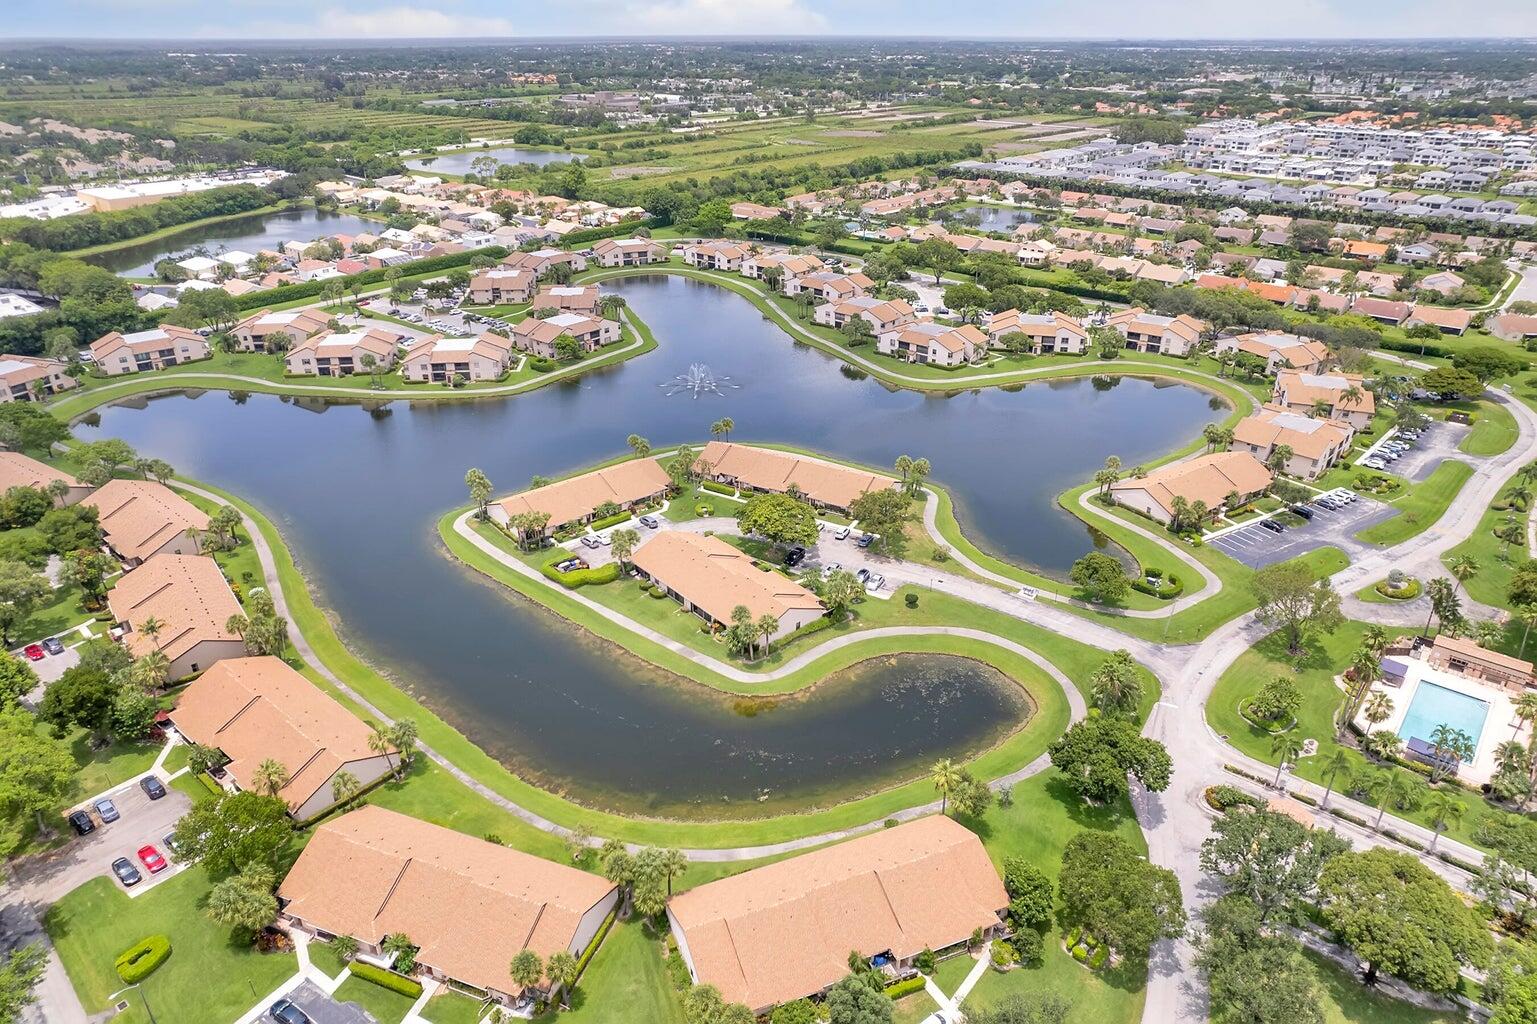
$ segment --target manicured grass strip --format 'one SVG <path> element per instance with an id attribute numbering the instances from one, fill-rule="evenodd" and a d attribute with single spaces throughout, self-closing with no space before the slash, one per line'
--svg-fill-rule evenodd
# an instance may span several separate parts
<path id="1" fill-rule="evenodd" d="M 615 923 L 571 996 L 571 1011 L 559 1015 L 558 1020 L 571 1024 L 684 1024 L 681 994 L 675 989 L 665 967 L 666 947 L 662 937 L 651 933 L 637 915 L 627 921 Z"/>
<path id="2" fill-rule="evenodd" d="M 1502 402 L 1483 401 L 1477 404 L 1478 412 L 1472 428 L 1459 446 L 1459 450 L 1469 455 L 1489 457 L 1503 453 L 1513 445 L 1519 436 L 1519 429 L 1513 416 Z"/>
<path id="3" fill-rule="evenodd" d="M 1413 487 L 1410 493 L 1392 503 L 1400 510 L 1397 516 L 1359 531 L 1355 536 L 1362 541 L 1387 547 L 1404 542 L 1422 533 L 1440 519 L 1472 474 L 1474 469 L 1465 462 L 1451 460 L 1440 463 L 1428 478 Z"/>
<path id="4" fill-rule="evenodd" d="M 336 990 L 334 997 L 338 1002 L 356 1004 L 369 1013 L 378 1024 L 399 1024 L 414 1003 L 415 999 L 392 991 L 354 974 L 348 977 Z"/>
<path id="5" fill-rule="evenodd" d="M 1325 1024 L 1457 1024 L 1468 1019 L 1459 1011 L 1439 1011 L 1422 1008 L 1393 998 L 1376 989 L 1368 989 L 1356 978 L 1332 961 L 1306 948 L 1304 954 L 1318 970 L 1322 997 L 1320 1004 Z"/>

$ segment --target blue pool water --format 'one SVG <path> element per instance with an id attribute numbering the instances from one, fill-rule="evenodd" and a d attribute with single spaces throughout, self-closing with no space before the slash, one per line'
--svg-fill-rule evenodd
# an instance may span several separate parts
<path id="1" fill-rule="evenodd" d="M 1476 750 L 1489 710 L 1489 704 L 1483 700 L 1422 680 L 1412 700 L 1403 723 L 1397 732 L 1406 740 L 1416 738 L 1429 742 L 1436 728 L 1443 723 L 1461 731 L 1471 737 Z"/>

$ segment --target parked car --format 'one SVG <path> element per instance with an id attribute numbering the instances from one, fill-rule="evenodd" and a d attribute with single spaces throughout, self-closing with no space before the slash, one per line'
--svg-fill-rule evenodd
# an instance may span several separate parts
<path id="1" fill-rule="evenodd" d="M 50 637 L 45 639 L 41 642 L 44 649 L 49 655 L 60 655 L 65 649 L 63 643 L 56 637 Z"/>
<path id="2" fill-rule="evenodd" d="M 84 836 L 94 831 L 95 825 L 88 812 L 82 809 L 72 812 L 67 819 L 69 824 L 77 835 Z"/>
<path id="3" fill-rule="evenodd" d="M 24 654 L 29 660 L 36 661 L 42 660 L 46 655 L 42 646 L 36 643 L 27 645 L 24 649 Z"/>
<path id="4" fill-rule="evenodd" d="M 142 875 L 126 857 L 119 857 L 111 863 L 111 870 L 123 886 L 130 887 L 142 881 Z"/>
<path id="5" fill-rule="evenodd" d="M 158 800 L 167 795 L 167 789 L 155 775 L 149 775 L 140 780 L 141 788 L 151 800 Z"/>
<path id="6" fill-rule="evenodd" d="M 869 548 L 878 535 L 868 533 L 864 533 L 860 538 L 857 545 L 862 548 Z"/>
<path id="7" fill-rule="evenodd" d="M 879 591 L 885 585 L 885 579 L 883 575 L 877 574 L 871 574 L 865 582 L 866 590 L 872 593 Z"/>
<path id="8" fill-rule="evenodd" d="M 659 520 L 653 515 L 648 514 L 640 516 L 639 520 L 642 525 L 650 529 L 657 529 L 659 526 Z"/>
<path id="9" fill-rule="evenodd" d="M 871 574 L 869 569 L 861 567 L 855 574 L 857 580 L 862 584 L 866 583 Z"/>
<path id="10" fill-rule="evenodd" d="M 94 806 L 97 813 L 103 823 L 110 823 L 119 820 L 120 815 L 112 800 L 108 798 L 102 798 L 95 801 Z"/>
<path id="11" fill-rule="evenodd" d="M 848 526 L 844 526 L 839 529 L 835 535 L 835 538 L 840 541 L 848 539 L 851 533 L 851 528 Z"/>
<path id="12" fill-rule="evenodd" d="M 1314 514 L 1312 510 L 1300 505 L 1290 506 L 1289 511 L 1307 520 L 1311 520 Z"/>
<path id="13" fill-rule="evenodd" d="M 173 856 L 180 853 L 180 847 L 176 839 L 175 832 L 165 834 L 162 839 L 162 842 Z"/>
<path id="14" fill-rule="evenodd" d="M 788 567 L 794 567 L 804 560 L 806 554 L 806 550 L 803 546 L 796 545 L 788 550 L 784 557 L 784 564 Z"/>
<path id="15" fill-rule="evenodd" d="M 268 1011 L 268 1017 L 279 1024 L 313 1024 L 311 1018 L 301 1009 L 288 999 L 280 999 L 271 1006 Z"/>
<path id="16" fill-rule="evenodd" d="M 168 867 L 165 859 L 153 845 L 146 845 L 137 850 L 137 857 L 144 866 L 151 873 L 157 873 Z"/>
<path id="17" fill-rule="evenodd" d="M 840 563 L 832 562 L 825 565 L 822 570 L 824 577 L 829 576 L 833 573 L 839 571 L 842 567 Z"/>
<path id="18" fill-rule="evenodd" d="M 581 537 L 581 544 L 591 549 L 596 549 L 601 546 L 598 540 L 595 536 L 589 534 Z"/>
<path id="19" fill-rule="evenodd" d="M 612 540 L 610 535 L 606 534 L 599 534 L 597 538 L 600 545 L 607 547 L 612 545 Z"/>

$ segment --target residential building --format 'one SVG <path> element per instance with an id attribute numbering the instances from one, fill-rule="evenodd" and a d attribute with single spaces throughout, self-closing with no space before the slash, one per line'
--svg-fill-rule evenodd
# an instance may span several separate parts
<path id="1" fill-rule="evenodd" d="M 771 643 L 820 618 L 826 612 L 819 598 L 809 590 L 777 572 L 760 570 L 751 556 L 715 537 L 672 531 L 655 534 L 632 554 L 632 563 L 647 578 L 680 600 L 685 610 L 694 613 L 715 628 L 730 626 L 735 608 L 746 607 L 755 623 L 769 615 L 779 622 L 777 630 L 766 638 Z"/>
<path id="2" fill-rule="evenodd" d="M 218 564 L 210 557 L 167 553 L 154 555 L 121 577 L 108 593 L 107 601 L 112 620 L 111 636 L 126 647 L 136 659 L 157 650 L 170 664 L 166 679 L 174 681 L 207 669 L 223 659 L 243 657 L 246 653 L 241 637 L 227 628 L 231 619 L 243 612 Z M 146 634 L 143 627 L 153 619 L 159 625 L 153 637 Z"/>
<path id="3" fill-rule="evenodd" d="M 1363 296 L 1356 299 L 1352 308 L 1353 312 L 1396 326 L 1402 325 L 1413 309 L 1409 303 L 1389 300 L 1368 296 Z"/>
<path id="4" fill-rule="evenodd" d="M 909 362 L 945 366 L 960 366 L 982 356 L 988 348 L 988 336 L 974 325 L 950 326 L 932 322 L 919 322 L 898 327 L 879 336 L 877 340 L 877 351 Z"/>
<path id="5" fill-rule="evenodd" d="M 881 300 L 871 296 L 856 296 L 845 300 L 825 303 L 815 308 L 813 318 L 817 324 L 841 329 L 851 318 L 862 318 L 870 325 L 872 334 L 877 335 L 887 332 L 917 319 L 910 304 L 902 300 Z"/>
<path id="6" fill-rule="evenodd" d="M 554 993 L 545 979 L 527 993 L 510 975 L 510 963 L 521 950 L 530 949 L 544 962 L 561 950 L 581 958 L 618 904 L 618 887 L 600 876 L 379 807 L 365 806 L 319 825 L 277 891 L 283 921 L 322 939 L 344 934 L 358 941 L 360 955 L 376 963 L 390 962 L 382 944 L 389 934 L 406 934 L 419 949 L 415 959 L 417 973 L 524 1010 Z"/>
<path id="7" fill-rule="evenodd" d="M 114 330 L 91 344 L 90 350 L 97 367 L 106 375 L 121 375 L 164 368 L 210 357 L 210 349 L 206 339 L 193 330 L 167 324 L 158 327 L 125 335 Z"/>
<path id="8" fill-rule="evenodd" d="M 43 357 L 3 354 L 0 358 L 0 402 L 39 400 L 44 397 L 77 386 L 77 381 L 66 373 L 67 365 L 61 361 Z"/>
<path id="9" fill-rule="evenodd" d="M 991 315 L 986 331 L 990 345 L 994 348 L 1004 348 L 1003 339 L 1013 334 L 1022 334 L 1030 339 L 1030 352 L 1037 354 L 1058 353 L 1081 355 L 1088 346 L 1088 335 L 1079 322 L 1061 313 L 1027 314 L 1011 309 Z"/>
<path id="10" fill-rule="evenodd" d="M 389 371 L 395 365 L 402 344 L 412 336 L 387 328 L 375 327 L 363 332 L 336 333 L 325 331 L 291 348 L 285 356 L 285 371 L 291 375 L 346 376 L 360 373 Z M 372 356 L 373 368 L 364 365 L 364 356 Z"/>
<path id="11" fill-rule="evenodd" d="M 14 487 L 24 487 L 47 491 L 49 486 L 57 482 L 62 483 L 66 489 L 64 493 L 56 502 L 62 505 L 72 505 L 84 499 L 94 489 L 54 467 L 16 451 L 0 450 L 0 495 Z"/>
<path id="12" fill-rule="evenodd" d="M 402 374 L 406 380 L 417 382 L 452 383 L 457 380 L 465 382 L 497 380 L 504 376 L 510 368 L 514 351 L 510 339 L 485 331 L 477 337 L 445 338 L 436 335 L 421 339 L 411 346 L 402 358 Z"/>
<path id="13" fill-rule="evenodd" d="M 714 985 L 728 1002 L 744 1003 L 758 1016 L 795 999 L 819 995 L 848 974 L 851 949 L 899 977 L 912 971 L 916 957 L 925 950 L 943 952 L 967 942 L 976 931 L 986 939 L 1004 935 L 1008 896 L 977 834 L 944 815 L 932 815 L 702 885 L 672 898 L 667 913 L 678 949 L 694 983 Z"/>
<path id="14" fill-rule="evenodd" d="M 290 348 L 326 330 L 332 318 L 319 310 L 307 309 L 274 313 L 265 309 L 238 323 L 230 332 L 241 352 L 267 352 L 272 350 L 271 342 L 278 333 L 284 335 Z"/>
<path id="15" fill-rule="evenodd" d="M 1402 325 L 1406 328 L 1411 328 L 1422 324 L 1434 326 L 1444 334 L 1461 335 L 1470 327 L 1474 313 L 1468 309 L 1442 307 L 1420 303 L 1415 303 Z"/>
<path id="16" fill-rule="evenodd" d="M 680 251 L 685 262 L 691 266 L 706 269 L 735 272 L 740 270 L 742 263 L 752 252 L 747 246 L 727 241 L 708 241 L 683 246 Z"/>
<path id="17" fill-rule="evenodd" d="M 592 245 L 592 259 L 601 267 L 641 266 L 667 261 L 668 252 L 665 246 L 646 238 L 630 238 L 626 239 L 603 239 Z"/>
<path id="18" fill-rule="evenodd" d="M 1488 319 L 1486 326 L 1492 335 L 1505 340 L 1521 342 L 1537 338 L 1537 315 L 1506 313 Z"/>
<path id="19" fill-rule="evenodd" d="M 287 779 L 275 795 L 285 800 L 294 819 L 305 822 L 338 804 L 332 786 L 340 772 L 350 773 L 364 789 L 392 770 L 392 751 L 374 751 L 370 746 L 373 729 L 314 684 L 277 657 L 226 657 L 186 687 L 169 717 L 179 733 L 189 741 L 217 749 L 229 760 L 218 773 L 238 790 L 258 791 L 257 769 L 265 760 L 275 761 L 284 767 Z"/>
<path id="20" fill-rule="evenodd" d="M 113 479 L 94 491 L 83 503 L 96 509 L 107 546 L 127 565 L 135 566 L 157 554 L 168 553 L 191 555 L 198 553 L 197 534 L 208 527 L 208 515 L 164 484 L 143 480 Z"/>
<path id="21" fill-rule="evenodd" d="M 640 457 L 509 496 L 493 503 L 489 510 L 492 520 L 505 525 L 514 516 L 529 512 L 549 515 L 546 532 L 553 533 L 567 526 L 590 521 L 600 506 L 612 504 L 622 510 L 629 510 L 640 504 L 660 501 L 672 485 L 667 473 L 656 459 Z"/>
<path id="22" fill-rule="evenodd" d="M 1283 370 L 1277 374 L 1272 401 L 1290 411 L 1306 415 L 1327 409 L 1330 417 L 1347 420 L 1356 431 L 1368 428 L 1375 411 L 1375 395 L 1364 386 L 1364 377 L 1358 374 L 1336 373 L 1311 373 Z"/>
<path id="23" fill-rule="evenodd" d="M 614 321 L 572 312 L 563 312 L 542 320 L 529 316 L 512 327 L 510 334 L 511 340 L 517 348 L 543 358 L 552 359 L 557 357 L 555 341 L 563 335 L 569 335 L 577 341 L 585 352 L 592 352 L 602 346 L 618 341 L 621 335 L 620 325 Z"/>
<path id="24" fill-rule="evenodd" d="M 1265 362 L 1265 373 L 1273 375 L 1282 368 L 1298 370 L 1311 373 L 1326 369 L 1332 360 L 1332 355 L 1326 346 L 1317 340 L 1283 332 L 1257 332 L 1217 339 L 1214 351 L 1219 355 L 1235 351 L 1257 357 Z"/>
<path id="25" fill-rule="evenodd" d="M 1466 282 L 1462 276 L 1452 271 L 1440 271 L 1428 275 L 1415 282 L 1415 288 L 1422 290 L 1434 291 L 1444 296 L 1465 286 Z"/>
<path id="26" fill-rule="evenodd" d="M 1139 307 L 1133 307 L 1109 316 L 1105 325 L 1126 337 L 1126 348 L 1140 352 L 1184 356 L 1195 350 L 1206 325 L 1201 321 L 1187 314 L 1169 317 L 1149 313 Z"/>
<path id="27" fill-rule="evenodd" d="M 773 207 L 746 201 L 741 201 L 731 204 L 731 213 L 734 219 L 751 220 L 759 220 L 772 219 L 784 215 L 786 211 L 778 207 Z"/>
<path id="28" fill-rule="evenodd" d="M 1481 647 L 1471 640 L 1440 634 L 1435 637 L 1427 652 L 1425 660 L 1433 667 L 1493 683 L 1519 694 L 1537 684 L 1533 663 Z"/>
<path id="29" fill-rule="evenodd" d="M 530 302 L 533 310 L 549 308 L 564 312 L 572 312 L 596 315 L 600 306 L 599 289 L 595 286 L 547 286 L 540 290 Z"/>
<path id="30" fill-rule="evenodd" d="M 1234 439 L 1229 448 L 1233 451 L 1247 451 L 1269 468 L 1272 455 L 1279 446 L 1290 448 L 1291 456 L 1279 469 L 1288 475 L 1307 480 L 1315 479 L 1348 454 L 1355 434 L 1354 428 L 1345 420 L 1315 418 L 1286 410 L 1276 406 L 1266 405 L 1257 413 L 1241 420 L 1234 427 Z"/>
<path id="31" fill-rule="evenodd" d="M 467 298 L 470 303 L 478 305 L 523 303 L 529 301 L 537 284 L 537 275 L 531 270 L 500 267 L 481 271 L 472 277 L 468 287 Z"/>
<path id="32" fill-rule="evenodd" d="M 785 276 L 782 282 L 782 288 L 785 294 L 791 296 L 809 292 L 817 302 L 838 301 L 868 294 L 874 287 L 873 281 L 862 273 L 856 272 L 846 274 L 832 271 L 815 271 L 797 276 Z"/>
<path id="33" fill-rule="evenodd" d="M 1227 504 L 1230 495 L 1237 494 L 1237 504 L 1242 504 L 1260 495 L 1268 489 L 1273 479 L 1271 472 L 1251 454 L 1245 451 L 1229 451 L 1208 454 L 1162 466 L 1141 477 L 1123 479 L 1111 485 L 1110 494 L 1118 503 L 1141 512 L 1162 523 L 1171 522 L 1174 516 L 1176 497 L 1192 506 L 1199 502 L 1212 512 Z"/>
<path id="34" fill-rule="evenodd" d="M 854 500 L 869 491 L 888 489 L 899 485 L 894 478 L 810 456 L 721 441 L 711 441 L 704 446 L 694 468 L 703 477 L 747 491 L 786 493 L 793 486 L 800 495 L 814 505 L 847 513 Z"/>
<path id="35" fill-rule="evenodd" d="M 824 269 L 824 262 L 816 256 L 807 254 L 795 255 L 780 253 L 758 253 L 747 256 L 741 264 L 740 271 L 744 276 L 757 280 L 765 279 L 768 268 L 777 268 L 782 280 L 797 277 Z"/>
<path id="36" fill-rule="evenodd" d="M 588 264 L 587 258 L 579 253 L 559 249 L 544 248 L 530 252 L 511 252 L 503 259 L 501 266 L 507 269 L 531 271 L 537 278 L 545 278 L 556 266 L 569 266 L 573 273 L 585 270 Z"/>
<path id="37" fill-rule="evenodd" d="M 0 294 L 0 319 L 21 316 L 27 316 L 42 312 L 44 308 L 22 295 L 7 292 Z"/>

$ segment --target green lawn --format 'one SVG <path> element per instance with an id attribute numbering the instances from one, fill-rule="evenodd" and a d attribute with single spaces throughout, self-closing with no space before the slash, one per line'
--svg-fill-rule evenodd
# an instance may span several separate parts
<path id="1" fill-rule="evenodd" d="M 1514 570 L 1527 560 L 1528 556 L 1524 540 L 1509 544 L 1494 536 L 1508 521 L 1524 533 L 1527 512 L 1519 509 L 1501 510 L 1490 508 L 1484 513 L 1477 527 L 1466 539 L 1443 555 L 1443 566 L 1462 556 L 1472 557 L 1479 565 L 1478 573 L 1464 583 L 1467 593 L 1475 600 L 1494 607 L 1509 607 L 1507 588 Z M 1501 497 L 1510 492 L 1508 487 Z"/>
<path id="2" fill-rule="evenodd" d="M 354 1003 L 368 1012 L 378 1024 L 399 1024 L 414 1003 L 413 999 L 356 976 L 349 976 L 335 992 L 334 997 L 338 1002 Z"/>
<path id="3" fill-rule="evenodd" d="M 682 1000 L 666 972 L 663 938 L 648 936 L 644 925 L 633 919 L 614 924 L 581 978 L 571 999 L 572 1009 L 564 1013 L 547 1015 L 550 1020 L 578 1024 L 683 1024 Z"/>
<path id="4" fill-rule="evenodd" d="M 1472 428 L 1459 446 L 1459 450 L 1467 454 L 1477 456 L 1493 456 L 1508 450 L 1516 441 L 1519 431 L 1514 418 L 1504 404 L 1490 401 L 1481 401 L 1476 404 L 1477 414 Z"/>
<path id="5" fill-rule="evenodd" d="M 433 1024 L 478 1024 L 485 1012 L 481 1001 L 459 993 L 445 990 L 440 990 L 423 1009 L 421 1016 Z"/>
<path id="6" fill-rule="evenodd" d="M 87 1011 L 95 1013 L 109 1009 L 113 995 L 124 987 L 113 966 L 114 957 L 147 935 L 163 934 L 171 938 L 172 956 L 142 984 L 158 1024 L 198 1024 L 234 1020 L 297 970 L 297 957 L 291 954 L 260 954 L 226 927 L 210 922 L 202 908 L 211 884 L 202 868 L 193 867 L 132 900 L 109 878 L 96 878 L 60 899 L 45 915 L 46 928 Z M 130 1009 L 113 1020 L 129 1024 L 149 1024 L 140 993 L 129 993 Z"/>
<path id="7" fill-rule="evenodd" d="M 1304 698 L 1294 735 L 1318 740 L 1318 754 L 1299 760 L 1296 775 L 1322 785 L 1328 783 L 1320 766 L 1337 748 L 1333 726 L 1334 716 L 1345 695 L 1333 680 L 1343 669 L 1358 646 L 1366 623 L 1348 622 L 1331 634 L 1316 638 L 1307 647 L 1299 663 L 1294 663 L 1286 654 L 1284 638 L 1273 633 L 1237 659 L 1220 678 L 1206 703 L 1206 719 L 1213 729 L 1248 756 L 1273 765 L 1279 760 L 1271 751 L 1272 736 L 1239 715 L 1239 704 L 1276 676 L 1292 678 Z M 1446 833 L 1470 845 L 1480 817 L 1490 808 L 1479 795 L 1452 784 L 1439 789 L 1458 798 L 1468 808 L 1465 816 Z M 1347 746 L 1355 771 L 1367 766 L 1366 756 Z M 1392 810 L 1395 815 L 1425 824 L 1423 812 Z M 1410 775 L 1427 791 L 1423 778 L 1404 769 L 1393 769 Z M 1344 776 L 1335 783 L 1346 785 Z"/>
<path id="8" fill-rule="evenodd" d="M 1399 515 L 1359 531 L 1356 535 L 1361 541 L 1387 546 L 1404 542 L 1421 533 L 1439 520 L 1473 473 L 1473 468 L 1465 462 L 1450 460 L 1441 462 L 1425 480 L 1413 486 L 1409 493 L 1390 502 L 1399 510 Z"/>
<path id="9" fill-rule="evenodd" d="M 1366 987 L 1335 963 L 1310 951 L 1304 953 L 1318 969 L 1323 997 L 1321 1006 L 1326 1024 L 1454 1024 L 1468 1019 L 1460 1012 L 1444 1012 L 1424 1009 L 1389 997 Z"/>
<path id="10" fill-rule="evenodd" d="M 334 978 L 346 970 L 347 964 L 330 943 L 317 941 L 312 941 L 309 945 L 309 956 L 312 963 L 325 974 Z"/>

